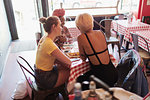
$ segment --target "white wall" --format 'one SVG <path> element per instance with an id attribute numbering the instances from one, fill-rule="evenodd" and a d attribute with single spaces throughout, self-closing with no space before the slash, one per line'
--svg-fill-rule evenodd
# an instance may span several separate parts
<path id="1" fill-rule="evenodd" d="M 11 38 L 9 28 L 6 14 L 4 5 L 3 0 L 0 0 L 0 77 L 1 79 L 1 75 L 5 64 L 7 52 L 8 52 L 9 45 L 11 41 Z"/>

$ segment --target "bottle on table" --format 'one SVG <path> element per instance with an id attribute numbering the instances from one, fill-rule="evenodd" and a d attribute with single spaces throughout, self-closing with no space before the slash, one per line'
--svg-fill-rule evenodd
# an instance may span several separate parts
<path id="1" fill-rule="evenodd" d="M 85 100 L 101 100 L 99 96 L 96 92 L 96 85 L 94 81 L 91 81 L 89 87 L 90 91 L 89 89 L 89 94 L 87 96 Z"/>
<path id="2" fill-rule="evenodd" d="M 79 83 L 75 83 L 74 88 L 74 93 L 75 95 L 74 100 L 82 100 L 81 88 L 81 84 Z"/>

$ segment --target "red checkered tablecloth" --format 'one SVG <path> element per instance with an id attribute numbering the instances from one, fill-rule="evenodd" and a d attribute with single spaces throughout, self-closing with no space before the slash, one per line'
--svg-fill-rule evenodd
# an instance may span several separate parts
<path id="1" fill-rule="evenodd" d="M 75 27 L 71 27 L 73 28 L 68 28 L 69 31 L 72 37 L 77 37 L 81 34 L 79 30 Z"/>
<path id="2" fill-rule="evenodd" d="M 149 30 L 150 29 L 150 25 L 137 21 L 134 21 L 130 23 L 129 24 L 127 20 L 115 20 L 113 21 L 112 22 L 112 26 L 111 24 L 112 29 L 113 29 L 121 34 L 123 34 L 124 35 L 126 40 L 130 41 L 131 37 L 130 32 L 134 32 L 138 31 Z"/>
<path id="3" fill-rule="evenodd" d="M 136 31 L 135 34 L 137 34 L 145 39 L 148 43 L 149 49 L 150 47 L 150 30 L 143 30 L 141 31 Z M 145 41 L 140 38 L 138 38 L 138 42 L 140 47 L 147 51 L 148 51 L 146 44 L 147 43 L 143 42 Z"/>
<path id="4" fill-rule="evenodd" d="M 80 61 L 73 62 L 71 68 L 71 70 L 69 80 L 69 84 L 71 84 L 76 78 L 82 74 L 83 74 L 90 70 L 90 67 L 89 62 L 82 62 L 82 60 L 78 60 Z M 117 67 L 118 62 L 117 61 L 114 57 L 114 56 L 110 54 L 110 56 L 111 60 L 115 67 L 116 65 Z"/>
<path id="5" fill-rule="evenodd" d="M 69 39 L 70 43 L 71 43 L 77 40 L 77 37 L 81 34 L 78 28 L 76 28 L 75 21 L 67 21 L 65 24 L 66 27 L 68 28 L 69 32 L 70 33 L 72 38 Z"/>

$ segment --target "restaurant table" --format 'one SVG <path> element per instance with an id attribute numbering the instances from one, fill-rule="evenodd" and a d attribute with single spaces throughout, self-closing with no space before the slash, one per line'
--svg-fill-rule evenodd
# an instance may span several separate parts
<path id="1" fill-rule="evenodd" d="M 149 96 L 148 94 L 148 96 L 143 98 L 137 95 L 136 94 L 125 90 L 121 88 L 118 88 L 117 91 L 116 90 L 113 94 L 114 97 L 120 100 L 150 100 L 148 99 L 144 99 L 144 98 L 148 98 Z M 111 96 L 112 97 L 108 92 L 101 88 L 95 90 L 97 94 L 101 100 L 111 100 Z M 86 100 L 87 97 L 89 93 L 89 90 L 86 90 L 81 92 L 82 94 L 82 99 L 85 100 Z M 70 94 L 69 96 L 69 100 L 74 100 L 75 94 Z"/>
<path id="2" fill-rule="evenodd" d="M 78 61 L 74 61 L 71 66 L 71 70 L 69 80 L 68 86 L 67 87 L 69 92 L 73 87 L 77 77 L 81 76 L 80 75 L 85 73 L 90 70 L 90 67 L 89 62 L 82 62 L 82 61 L 80 58 Z M 75 25 L 75 21 L 69 21 L 67 22 L 66 22 L 65 26 L 67 27 L 71 35 L 74 39 L 72 40 L 75 41 L 76 41 L 76 38 L 81 34 L 79 30 L 77 29 Z M 114 56 L 110 54 L 110 57 L 112 62 L 116 67 L 118 63 L 118 62 L 114 57 Z M 77 42 L 74 42 L 73 45 L 73 46 L 76 50 L 78 46 L 77 47 Z"/>
<path id="3" fill-rule="evenodd" d="M 143 100 L 143 98 L 133 93 L 127 91 L 123 89 L 123 91 L 119 91 L 118 91 L 113 94 L 114 96 L 115 97 L 119 99 L 120 100 Z M 111 97 L 108 92 L 101 88 L 100 89 L 96 89 L 96 93 L 97 93 L 101 100 L 109 100 L 111 99 Z M 82 98 L 85 99 L 89 92 L 89 90 L 85 90 L 87 91 L 82 91 Z M 110 98 L 108 97 L 109 95 L 110 97 Z M 119 89 L 121 90 L 121 88 Z M 106 98 L 107 96 L 107 99 Z"/>
<path id="4" fill-rule="evenodd" d="M 130 32 L 133 32 L 146 30 L 150 30 L 150 25 L 143 23 L 144 22 L 135 21 L 128 23 L 128 20 L 113 20 L 112 22 L 112 26 L 111 27 L 116 31 L 123 35 L 124 35 L 125 39 L 127 39 L 129 41 L 131 38 Z"/>
<path id="5" fill-rule="evenodd" d="M 141 30 L 143 31 L 139 31 L 133 32 L 136 34 L 144 38 L 148 43 L 148 47 L 150 48 L 150 30 Z M 144 42 L 145 41 L 140 38 L 138 38 L 138 46 L 139 46 L 145 50 L 148 51 L 146 43 Z"/>
<path id="6" fill-rule="evenodd" d="M 128 23 L 128 20 L 113 20 L 111 25 L 112 29 L 113 29 L 124 36 L 123 37 L 122 39 L 125 38 L 123 39 L 127 40 L 126 50 L 127 49 L 128 49 L 129 42 L 131 42 L 131 37 L 130 32 L 143 31 L 145 31 L 150 30 L 150 25 L 143 23 L 144 22 L 135 21 Z"/>

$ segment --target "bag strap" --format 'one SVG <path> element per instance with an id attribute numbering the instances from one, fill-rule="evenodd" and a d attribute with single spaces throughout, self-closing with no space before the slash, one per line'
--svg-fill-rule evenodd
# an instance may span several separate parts
<path id="1" fill-rule="evenodd" d="M 94 53 L 94 54 L 99 62 L 101 64 L 102 64 L 94 48 L 89 38 L 86 33 L 84 33 L 92 49 Z"/>

